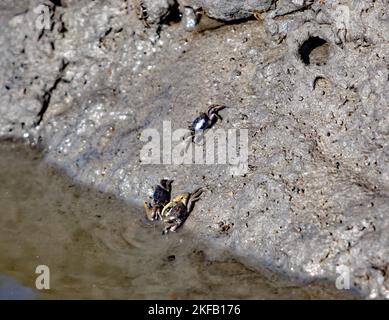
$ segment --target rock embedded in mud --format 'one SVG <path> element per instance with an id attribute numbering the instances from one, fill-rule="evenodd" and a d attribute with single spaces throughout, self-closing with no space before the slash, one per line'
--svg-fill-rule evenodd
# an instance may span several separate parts
<path id="1" fill-rule="evenodd" d="M 227 21 L 232 21 L 241 19 L 245 19 L 251 17 L 254 13 L 259 12 L 263 12 L 270 9 L 272 5 L 273 1 L 271 0 L 246 1 L 234 0 L 230 1 L 218 0 L 179 0 L 180 4 L 184 6 L 189 6 L 195 9 L 203 9 L 208 16 L 213 18 L 222 20 Z"/>
<path id="2" fill-rule="evenodd" d="M 190 7 L 184 7 L 183 12 L 183 24 L 187 32 L 188 31 L 193 31 L 195 28 L 198 22 L 198 18 L 194 9 Z"/>

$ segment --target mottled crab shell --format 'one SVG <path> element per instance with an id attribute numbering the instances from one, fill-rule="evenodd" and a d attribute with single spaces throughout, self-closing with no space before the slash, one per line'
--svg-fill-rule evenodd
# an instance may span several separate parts
<path id="1" fill-rule="evenodd" d="M 187 214 L 187 208 L 182 202 L 178 202 L 180 203 L 177 203 L 167 212 L 166 217 L 167 220 L 171 221 L 175 219 L 180 219 L 182 220 L 186 218 Z"/>
<path id="2" fill-rule="evenodd" d="M 204 113 L 203 113 L 193 121 L 192 126 L 193 130 L 196 131 L 202 131 L 208 128 L 209 124 L 209 117 Z"/>

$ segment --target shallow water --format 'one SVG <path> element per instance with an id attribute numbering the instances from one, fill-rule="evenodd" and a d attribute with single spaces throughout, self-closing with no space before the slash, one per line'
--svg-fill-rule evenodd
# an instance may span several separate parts
<path id="1" fill-rule="evenodd" d="M 77 185 L 70 179 L 44 163 L 41 154 L 19 143 L 0 142 L 0 299 L 177 299 L 298 299 L 353 298 L 349 293 L 336 290 L 333 284 L 324 283 L 306 284 L 296 283 L 273 273 L 260 274 L 251 270 L 224 254 L 215 254 L 212 249 L 192 239 L 185 227 L 175 234 L 163 237 L 159 226 L 144 224 L 142 212 L 111 196 Z M 35 270 L 38 265 L 47 265 L 50 270 L 50 290 L 35 290 L 36 275 Z"/>

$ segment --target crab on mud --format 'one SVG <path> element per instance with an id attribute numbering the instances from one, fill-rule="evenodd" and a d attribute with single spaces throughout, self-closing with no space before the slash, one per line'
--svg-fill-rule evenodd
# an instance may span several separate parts
<path id="1" fill-rule="evenodd" d="M 202 112 L 193 122 L 189 127 L 189 129 L 191 133 L 190 137 L 191 137 L 192 142 L 195 142 L 196 134 L 201 133 L 199 134 L 203 134 L 205 130 L 209 129 L 210 128 L 216 123 L 218 119 L 222 122 L 222 117 L 217 113 L 227 107 L 223 105 L 209 105 L 207 113 Z"/>
<path id="2" fill-rule="evenodd" d="M 162 220 L 161 212 L 165 205 L 169 203 L 171 198 L 171 186 L 174 180 L 161 179 L 160 184 L 155 187 L 152 197 L 153 199 L 153 205 L 148 202 L 144 202 L 144 206 L 147 220 L 154 221 L 159 219 Z"/>
<path id="3" fill-rule="evenodd" d="M 192 193 L 183 193 L 173 198 L 174 199 L 165 205 L 161 213 L 163 224 L 164 222 L 164 229 L 162 234 L 166 234 L 170 232 L 174 232 L 180 227 L 181 227 L 192 211 L 194 207 L 195 202 L 199 200 L 200 196 L 203 192 L 203 188 L 199 188 Z"/>

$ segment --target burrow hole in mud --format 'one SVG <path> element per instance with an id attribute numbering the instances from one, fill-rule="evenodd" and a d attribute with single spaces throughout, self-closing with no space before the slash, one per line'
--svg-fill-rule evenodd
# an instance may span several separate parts
<path id="1" fill-rule="evenodd" d="M 298 51 L 300 57 L 303 62 L 307 65 L 311 64 L 322 65 L 326 63 L 328 59 L 329 55 L 329 45 L 327 41 L 317 36 L 310 37 L 305 41 L 303 42 Z"/>
<path id="2" fill-rule="evenodd" d="M 163 17 L 162 16 L 161 23 L 164 24 L 170 25 L 172 24 L 181 22 L 182 14 L 180 10 L 179 4 L 176 0 L 173 5 L 171 7 L 167 15 Z"/>

